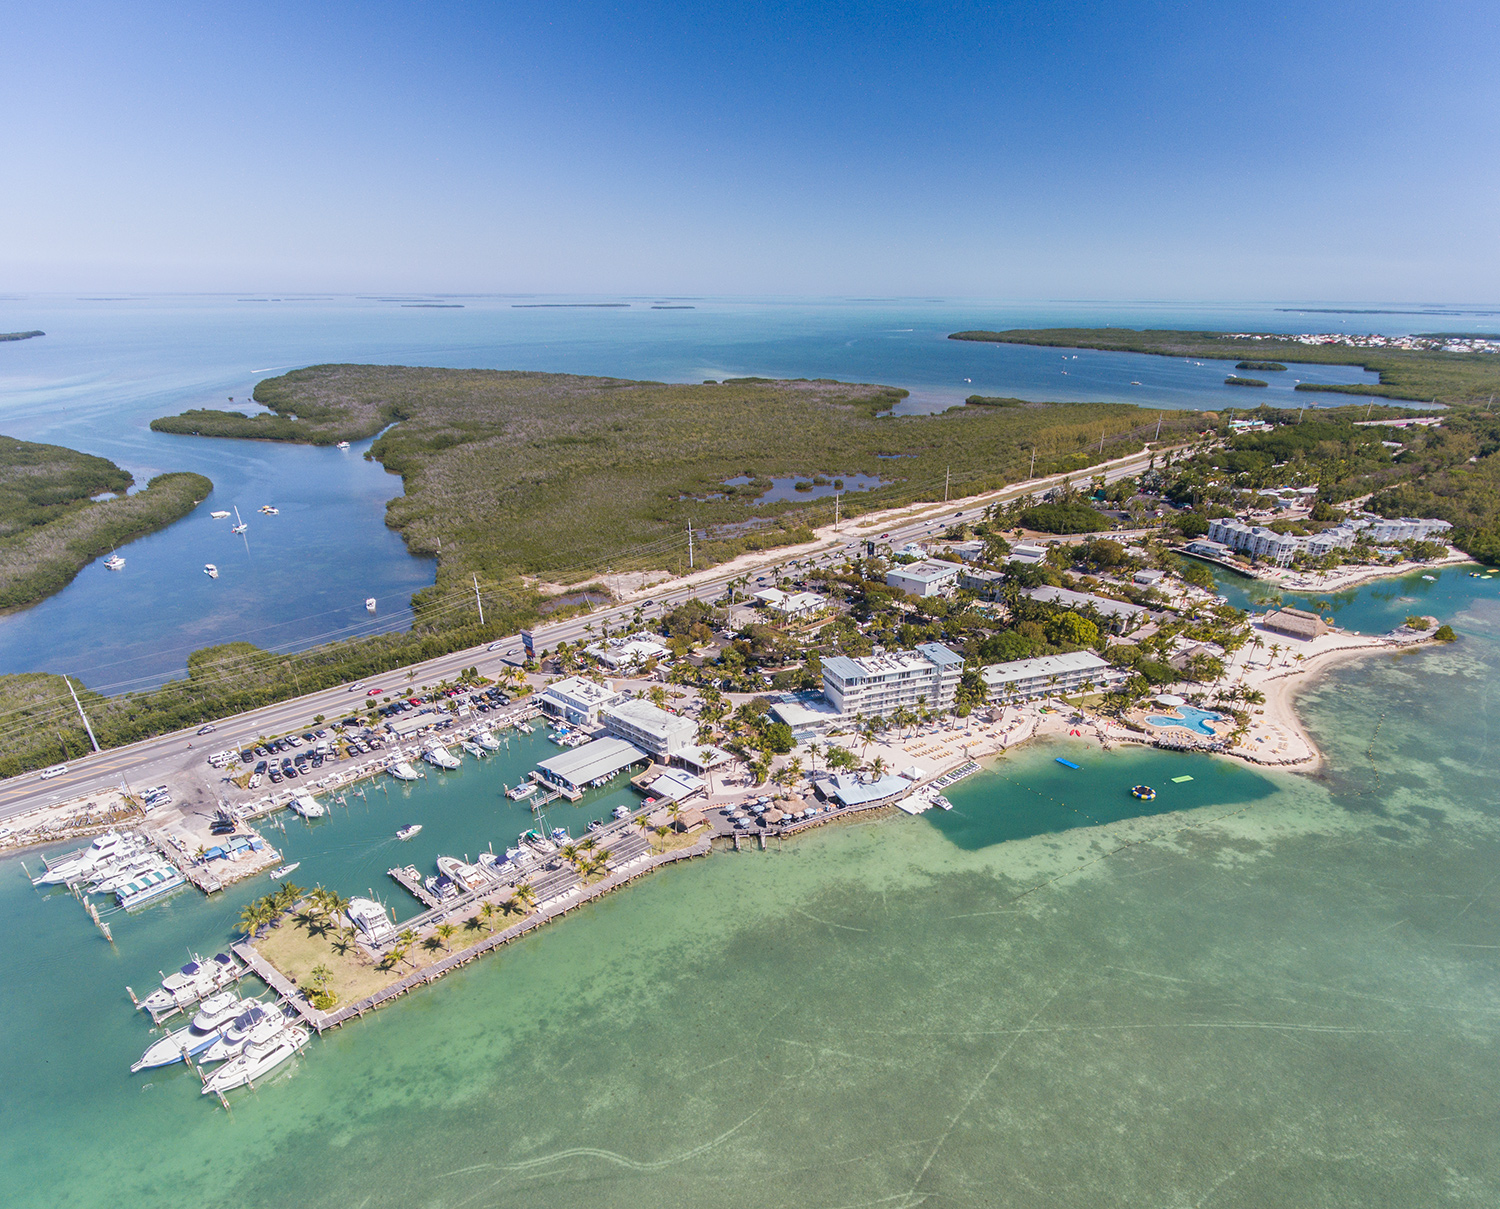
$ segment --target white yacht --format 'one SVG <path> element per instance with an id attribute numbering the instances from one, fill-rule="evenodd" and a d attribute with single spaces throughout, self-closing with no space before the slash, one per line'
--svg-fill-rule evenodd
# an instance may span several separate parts
<path id="1" fill-rule="evenodd" d="M 468 740 L 463 740 L 461 744 L 462 749 L 467 753 L 477 758 L 484 756 L 486 754 L 484 749 L 477 744 Z"/>
<path id="2" fill-rule="evenodd" d="M 384 943 L 396 936 L 396 931 L 390 920 L 384 907 L 372 899 L 360 897 L 351 898 L 346 912 L 352 922 L 376 944 Z"/>
<path id="3" fill-rule="evenodd" d="M 210 962 L 195 958 L 175 972 L 163 978 L 159 989 L 138 1002 L 136 1007 L 152 1012 L 184 1007 L 235 981 L 244 971 L 228 954 L 219 953 Z"/>
<path id="4" fill-rule="evenodd" d="M 396 838 L 402 841 L 406 841 L 411 839 L 421 832 L 422 828 L 421 824 L 414 823 L 406 825 L 396 831 Z"/>
<path id="5" fill-rule="evenodd" d="M 444 769 L 455 769 L 461 767 L 461 761 L 439 743 L 433 741 L 424 751 L 424 759 L 435 766 Z"/>
<path id="6" fill-rule="evenodd" d="M 490 752 L 498 750 L 501 745 L 491 732 L 486 729 L 478 732 L 474 737 L 479 746 Z"/>
<path id="7" fill-rule="evenodd" d="M 527 782 L 508 790 L 506 796 L 512 800 L 520 801 L 532 796 L 536 793 L 536 784 L 532 782 Z"/>
<path id="8" fill-rule="evenodd" d="M 218 1038 L 202 1053 L 200 1063 L 222 1062 L 235 1056 L 252 1040 L 265 1041 L 276 1035 L 286 1025 L 286 1019 L 280 1012 L 255 1002 L 220 1029 Z"/>
<path id="9" fill-rule="evenodd" d="M 241 519 L 236 506 L 234 512 L 236 523 L 231 529 L 231 532 L 235 534 L 242 534 L 247 531 L 248 525 Z"/>
<path id="10" fill-rule="evenodd" d="M 214 579 L 219 578 L 219 571 L 215 564 L 210 563 L 206 563 L 203 569 L 205 574 Z"/>
<path id="11" fill-rule="evenodd" d="M 139 837 L 126 833 L 109 832 L 96 838 L 87 848 L 66 855 L 47 867 L 45 872 L 33 880 L 34 885 L 61 884 L 82 880 L 110 859 L 136 852 L 144 842 Z"/>
<path id="12" fill-rule="evenodd" d="M 451 857 L 439 856 L 436 862 L 439 872 L 464 890 L 472 890 L 484 885 L 487 881 L 480 868 Z"/>
<path id="13" fill-rule="evenodd" d="M 246 1044 L 242 1052 L 209 1075 L 203 1085 L 202 1094 L 221 1093 L 247 1084 L 277 1067 L 295 1055 L 310 1039 L 310 1033 L 302 1026 L 291 1025 L 284 1028 L 269 1040 L 263 1042 L 251 1041 Z"/>
<path id="14" fill-rule="evenodd" d="M 242 1000 L 232 991 L 223 991 L 203 1001 L 191 1024 L 168 1033 L 154 1042 L 131 1068 L 131 1072 L 168 1065 L 184 1060 L 184 1056 L 199 1057 L 221 1039 L 221 1029 L 252 1005 L 252 1001 Z"/>
<path id="15" fill-rule="evenodd" d="M 418 779 L 423 775 L 408 762 L 404 761 L 398 761 L 389 768 L 390 775 L 400 780 L 407 781 Z"/>
<path id="16" fill-rule="evenodd" d="M 217 510 L 210 513 L 211 518 L 216 519 L 224 519 L 230 517 L 230 512 L 226 510 Z"/>
<path id="17" fill-rule="evenodd" d="M 365 599 L 365 607 L 368 612 L 372 613 L 376 613 L 377 603 L 376 598 L 370 597 Z"/>
<path id="18" fill-rule="evenodd" d="M 125 559 L 112 551 L 111 557 L 104 562 L 105 568 L 112 571 L 118 571 L 124 569 L 126 563 Z"/>
<path id="19" fill-rule="evenodd" d="M 309 819 L 325 816 L 326 808 L 306 793 L 296 793 L 289 804 L 291 809 L 303 817 Z"/>
<path id="20" fill-rule="evenodd" d="M 143 875 L 157 869 L 166 870 L 169 866 L 165 859 L 152 850 L 138 855 L 111 863 L 95 870 L 89 889 L 91 893 L 110 894 Z"/>
<path id="21" fill-rule="evenodd" d="M 350 443 L 346 440 L 342 440 L 336 443 L 336 448 L 343 450 L 348 450 L 350 447 Z"/>

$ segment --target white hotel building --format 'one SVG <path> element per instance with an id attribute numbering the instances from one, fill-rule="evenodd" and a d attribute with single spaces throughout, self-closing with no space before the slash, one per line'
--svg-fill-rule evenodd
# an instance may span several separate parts
<path id="1" fill-rule="evenodd" d="M 1452 525 L 1444 520 L 1404 518 L 1394 520 L 1363 514 L 1316 534 L 1304 536 L 1277 533 L 1271 529 L 1234 519 L 1216 519 L 1210 522 L 1207 538 L 1254 558 L 1286 566 L 1299 551 L 1319 558 L 1337 549 L 1350 549 L 1360 536 L 1376 542 L 1443 540 Z"/>
<path id="2" fill-rule="evenodd" d="M 935 713 L 946 713 L 954 707 L 957 689 L 963 668 L 963 658 L 939 643 L 928 643 L 909 651 L 857 658 L 836 655 L 822 660 L 823 691 L 825 697 L 845 720 L 859 714 L 867 718 L 891 716 L 899 707 L 914 710 L 924 706 Z"/>

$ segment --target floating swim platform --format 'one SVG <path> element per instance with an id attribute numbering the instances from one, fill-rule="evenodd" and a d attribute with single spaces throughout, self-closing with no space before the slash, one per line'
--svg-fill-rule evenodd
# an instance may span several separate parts
<path id="1" fill-rule="evenodd" d="M 1190 775 L 1185 775 L 1171 778 L 1173 783 L 1181 783 L 1193 781 L 1195 779 Z"/>
<path id="2" fill-rule="evenodd" d="M 1064 758 L 1058 757 L 1055 761 L 1071 769 L 1080 769 L 1080 765 Z"/>

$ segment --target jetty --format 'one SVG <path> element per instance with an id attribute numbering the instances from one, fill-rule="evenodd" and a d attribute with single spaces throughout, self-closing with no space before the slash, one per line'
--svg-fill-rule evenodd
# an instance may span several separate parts
<path id="1" fill-rule="evenodd" d="M 412 895 L 429 908 L 436 908 L 441 900 L 426 889 L 425 880 L 415 866 L 409 866 L 392 868 L 387 873 Z"/>

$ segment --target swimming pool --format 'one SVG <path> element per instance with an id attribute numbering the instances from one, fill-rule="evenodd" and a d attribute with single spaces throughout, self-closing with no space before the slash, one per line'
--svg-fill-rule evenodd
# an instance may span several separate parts
<path id="1" fill-rule="evenodd" d="M 1213 736 L 1217 733 L 1207 724 L 1224 720 L 1224 716 L 1214 712 L 1202 710 L 1186 705 L 1176 707 L 1176 712 L 1182 717 L 1178 718 L 1167 716 L 1150 716 L 1145 720 L 1150 724 L 1156 726 L 1173 726 L 1182 727 L 1207 736 Z"/>

